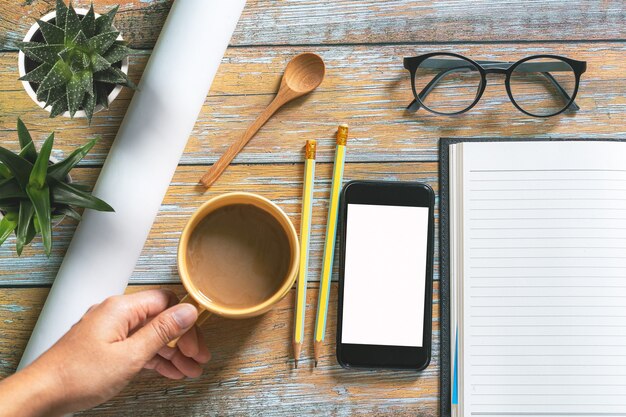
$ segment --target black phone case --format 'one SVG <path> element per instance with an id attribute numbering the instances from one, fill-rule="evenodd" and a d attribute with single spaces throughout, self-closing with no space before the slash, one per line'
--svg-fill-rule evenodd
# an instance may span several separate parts
<path id="1" fill-rule="evenodd" d="M 336 357 L 339 364 L 344 368 L 350 369 L 355 368 L 368 369 L 376 368 L 423 371 L 430 363 L 432 354 L 432 310 L 434 263 L 434 242 L 428 242 L 429 249 L 427 255 L 426 291 L 425 308 L 429 308 L 425 313 L 425 320 L 429 325 L 424 327 L 424 346 L 428 347 L 426 357 L 424 362 L 413 366 L 390 366 L 383 364 L 359 365 L 355 365 L 343 362 L 341 358 L 341 337 L 343 301 L 343 273 L 345 265 L 346 212 L 347 208 L 345 193 L 352 184 L 379 185 L 410 186 L 419 186 L 425 188 L 428 192 L 431 199 L 429 205 L 432 209 L 429 216 L 429 227 L 428 234 L 434 237 L 434 203 L 435 195 L 433 190 L 428 184 L 416 182 L 376 181 L 366 181 L 358 180 L 346 183 L 343 188 L 340 196 L 339 229 L 339 275 L 338 298 L 337 320 L 336 339 Z M 398 347 L 384 347 L 393 349 Z"/>

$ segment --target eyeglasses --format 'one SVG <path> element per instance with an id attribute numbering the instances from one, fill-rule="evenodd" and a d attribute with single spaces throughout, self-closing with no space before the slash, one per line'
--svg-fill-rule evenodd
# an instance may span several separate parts
<path id="1" fill-rule="evenodd" d="M 586 62 L 555 55 L 533 55 L 515 62 L 485 61 L 475 61 L 454 53 L 437 52 L 413 57 L 404 58 L 404 67 L 410 72 L 413 93 L 415 98 L 407 108 L 413 112 L 422 107 L 433 113 L 443 115 L 452 115 L 464 113 L 474 107 L 481 97 L 487 84 L 486 75 L 492 73 L 506 75 L 505 85 L 508 96 L 515 107 L 525 114 L 536 117 L 547 117 L 559 114 L 568 109 L 580 110 L 574 101 L 578 90 L 581 75 L 586 71 Z"/>

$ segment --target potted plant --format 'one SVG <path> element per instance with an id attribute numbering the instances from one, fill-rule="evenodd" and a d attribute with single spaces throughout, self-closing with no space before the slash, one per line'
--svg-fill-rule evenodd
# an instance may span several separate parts
<path id="1" fill-rule="evenodd" d="M 54 217 L 67 216 L 80 221 L 80 215 L 75 208 L 88 208 L 100 211 L 113 211 L 113 208 L 103 201 L 91 195 L 83 186 L 71 182 L 68 173 L 89 151 L 95 145 L 95 139 L 76 149 L 65 160 L 55 163 L 49 162 L 54 139 L 54 133 L 50 134 L 37 153 L 29 131 L 18 117 L 17 127 L 18 137 L 21 149 L 19 153 L 14 153 L 0 146 L 0 212 L 2 216 L 0 223 L 0 246 L 13 232 L 16 237 L 16 251 L 20 256 L 24 246 L 29 244 L 37 234 L 41 234 L 46 255 L 50 256 L 52 245 L 52 225 Z"/>
<path id="2" fill-rule="evenodd" d="M 41 107 L 50 111 L 50 118 L 62 114 L 71 117 L 87 117 L 91 122 L 92 114 L 107 107 L 117 97 L 123 85 L 135 89 L 134 83 L 128 78 L 128 59 L 131 49 L 126 46 L 118 32 L 113 25 L 113 20 L 118 8 L 114 8 L 104 15 L 99 15 L 94 12 L 93 3 L 89 9 L 74 9 L 71 3 L 67 7 L 62 0 L 57 0 L 55 11 L 50 12 L 37 21 L 30 29 L 22 42 L 18 43 L 19 50 L 18 63 L 20 78 L 29 96 Z"/>

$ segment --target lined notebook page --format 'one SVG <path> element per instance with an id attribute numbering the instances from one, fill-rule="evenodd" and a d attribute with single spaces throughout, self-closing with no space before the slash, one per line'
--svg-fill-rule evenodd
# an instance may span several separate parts
<path id="1" fill-rule="evenodd" d="M 626 142 L 544 142 L 463 143 L 459 145 L 463 188 L 462 238 L 463 268 L 462 372 L 463 416 L 626 416 Z"/>

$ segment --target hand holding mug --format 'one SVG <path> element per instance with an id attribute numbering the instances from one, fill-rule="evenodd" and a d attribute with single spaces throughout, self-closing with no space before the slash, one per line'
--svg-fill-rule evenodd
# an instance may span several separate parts
<path id="1" fill-rule="evenodd" d="M 201 376 L 201 366 L 211 358 L 201 334 L 194 326 L 197 316 L 197 310 L 188 304 L 176 304 L 179 300 L 173 293 L 163 290 L 150 290 L 127 295 L 111 297 L 89 309 L 82 319 L 77 323 L 53 346 L 30 365 L 0 383 L 0 416 L 56 416 L 92 407 L 108 400 L 121 391 L 142 368 L 153 369 L 162 375 L 172 379 Z M 170 348 L 165 344 L 183 335 L 176 349 Z"/>

